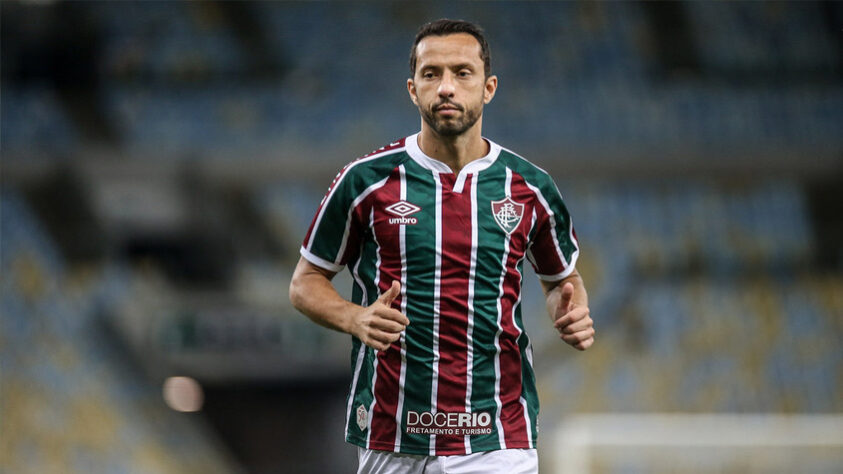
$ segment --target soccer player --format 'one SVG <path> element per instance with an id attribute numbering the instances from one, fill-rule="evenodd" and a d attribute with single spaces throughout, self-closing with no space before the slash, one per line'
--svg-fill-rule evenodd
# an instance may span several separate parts
<path id="1" fill-rule="evenodd" d="M 571 219 L 552 177 L 538 167 L 481 135 L 483 106 L 494 98 L 498 82 L 490 72 L 490 52 L 481 28 L 471 23 L 444 19 L 423 25 L 411 49 L 408 91 L 421 116 L 421 132 L 396 141 L 346 165 L 334 179 L 307 232 L 290 288 L 292 304 L 318 324 L 352 335 L 352 379 L 347 403 L 346 440 L 359 446 L 359 472 L 391 473 L 536 472 L 538 468 L 536 449 L 538 403 L 530 343 L 521 320 L 522 269 L 525 257 L 534 266 L 546 293 L 546 308 L 562 340 L 583 351 L 593 344 L 594 331 L 583 283 L 575 268 L 579 250 Z M 332 277 L 347 265 L 354 278 L 352 301 L 344 300 L 331 284 Z"/>

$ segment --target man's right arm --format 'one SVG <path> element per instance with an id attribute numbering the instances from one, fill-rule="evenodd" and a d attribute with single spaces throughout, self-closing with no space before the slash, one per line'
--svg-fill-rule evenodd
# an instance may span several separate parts
<path id="1" fill-rule="evenodd" d="M 315 265 L 302 257 L 298 263 L 291 281 L 289 292 L 290 300 L 295 308 L 320 325 L 355 336 L 368 346 L 378 350 L 384 350 L 400 338 L 401 333 L 410 322 L 405 315 L 391 307 L 392 302 L 400 292 L 400 285 L 397 281 L 370 306 L 362 307 L 346 300 L 339 295 L 331 282 L 335 273 Z"/>

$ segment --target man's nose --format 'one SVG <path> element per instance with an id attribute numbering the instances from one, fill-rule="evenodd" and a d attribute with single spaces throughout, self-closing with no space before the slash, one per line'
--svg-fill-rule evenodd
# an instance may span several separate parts
<path id="1" fill-rule="evenodd" d="M 453 97 L 455 92 L 455 88 L 454 77 L 450 72 L 446 71 L 443 75 L 438 89 L 438 94 L 442 97 Z"/>

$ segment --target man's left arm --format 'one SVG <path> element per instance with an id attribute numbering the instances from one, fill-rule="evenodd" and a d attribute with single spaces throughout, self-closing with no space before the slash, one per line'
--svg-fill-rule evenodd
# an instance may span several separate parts
<path id="1" fill-rule="evenodd" d="M 578 350 L 587 350 L 594 342 L 594 329 L 588 306 L 588 296 L 582 279 L 575 268 L 572 273 L 564 279 L 553 282 L 540 280 L 546 296 L 546 307 L 549 315 L 562 340 Z"/>

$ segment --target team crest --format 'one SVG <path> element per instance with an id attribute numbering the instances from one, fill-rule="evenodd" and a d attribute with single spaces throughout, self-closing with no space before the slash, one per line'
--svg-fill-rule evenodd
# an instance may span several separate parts
<path id="1" fill-rule="evenodd" d="M 512 200 L 508 195 L 505 199 L 491 202 L 492 213 L 497 223 L 507 234 L 511 234 L 518 226 L 522 218 L 524 209 L 524 204 L 518 203 Z"/>

